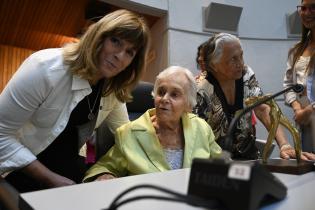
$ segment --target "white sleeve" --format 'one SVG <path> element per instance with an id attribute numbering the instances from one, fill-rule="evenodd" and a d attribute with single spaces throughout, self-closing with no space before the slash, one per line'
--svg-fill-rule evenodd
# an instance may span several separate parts
<path id="1" fill-rule="evenodd" d="M 39 62 L 31 56 L 20 66 L 20 67 L 8 83 L 7 85 L 0 95 L 0 174 L 23 167 L 27 165 L 36 159 L 32 152 L 19 142 L 19 137 L 18 130 L 28 122 L 33 114 L 43 102 L 48 92 L 48 87 L 44 72 Z"/>
<path id="2" fill-rule="evenodd" d="M 288 59 L 287 63 L 287 67 L 283 82 L 283 87 L 286 88 L 290 87 L 291 86 L 295 83 L 293 77 L 294 72 L 294 68 L 292 66 L 292 61 L 293 63 L 292 56 Z M 284 94 L 286 104 L 288 105 L 290 104 L 297 99 L 297 94 L 292 90 Z"/>

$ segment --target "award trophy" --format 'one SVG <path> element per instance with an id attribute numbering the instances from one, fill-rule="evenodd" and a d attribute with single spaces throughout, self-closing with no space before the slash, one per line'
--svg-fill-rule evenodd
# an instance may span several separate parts
<path id="1" fill-rule="evenodd" d="M 269 95 L 264 95 L 266 96 L 251 97 L 245 100 L 245 104 L 248 106 L 251 106 L 260 101 L 264 101 L 265 104 L 269 105 L 270 109 L 270 114 L 269 112 L 271 123 L 271 127 L 267 128 L 269 132 L 266 144 L 265 145 L 263 151 L 261 163 L 267 167 L 270 171 L 275 172 L 293 174 L 302 174 L 314 170 L 314 164 L 315 163 L 301 160 L 301 139 L 297 129 L 293 125 L 282 112 L 278 105 L 273 98 Z M 293 137 L 294 145 L 296 156 L 296 160 L 292 159 L 287 160 L 285 159 L 268 159 L 268 154 L 270 150 L 272 143 L 275 138 L 276 132 L 279 124 L 283 125 L 290 132 Z"/>

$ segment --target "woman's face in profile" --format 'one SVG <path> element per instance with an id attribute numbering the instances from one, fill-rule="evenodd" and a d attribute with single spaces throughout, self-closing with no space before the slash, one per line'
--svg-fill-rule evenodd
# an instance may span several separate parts
<path id="1" fill-rule="evenodd" d="M 201 50 L 199 55 L 198 58 L 198 63 L 200 67 L 200 69 L 201 71 L 205 71 L 205 65 L 203 51 Z"/>
<path id="2" fill-rule="evenodd" d="M 111 78 L 115 76 L 128 67 L 131 63 L 135 56 L 137 52 L 133 44 L 117 37 L 107 37 L 103 42 L 99 55 L 98 60 L 99 78 Z"/>
<path id="3" fill-rule="evenodd" d="M 298 11 L 301 18 L 302 24 L 307 28 L 311 29 L 315 29 L 315 0 L 303 0 L 300 7 L 298 7 Z"/>
<path id="4" fill-rule="evenodd" d="M 156 115 L 160 122 L 175 122 L 179 121 L 183 113 L 188 110 L 186 90 L 185 87 L 187 85 L 188 81 L 184 74 L 180 74 L 176 75 L 172 74 L 160 80 L 157 84 L 157 89 L 154 100 L 156 111 Z"/>
<path id="5" fill-rule="evenodd" d="M 242 76 L 243 71 L 244 67 L 243 55 L 243 51 L 239 42 L 235 41 L 236 42 L 228 42 L 224 44 L 223 48 L 223 52 L 220 61 L 214 64 L 213 64 L 215 71 L 216 75 L 221 79 L 228 80 L 236 80 L 241 78 Z"/>

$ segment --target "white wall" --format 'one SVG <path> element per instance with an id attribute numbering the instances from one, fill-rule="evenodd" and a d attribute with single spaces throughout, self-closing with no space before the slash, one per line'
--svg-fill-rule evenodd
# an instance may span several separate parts
<path id="1" fill-rule="evenodd" d="M 204 1 L 192 0 L 169 0 L 169 6 L 168 10 L 169 14 L 169 21 L 170 43 L 171 48 L 170 55 L 170 64 L 180 62 L 186 63 L 187 67 L 192 69 L 195 68 L 194 60 L 196 53 L 196 48 L 200 43 L 208 38 L 211 34 L 202 31 L 202 7 L 206 7 L 212 2 L 221 3 L 243 7 L 243 9 L 239 25 L 239 35 L 242 40 L 253 40 L 244 45 L 244 50 L 246 56 L 251 54 L 246 52 L 262 45 L 267 46 L 270 40 L 274 40 L 279 41 L 280 50 L 264 53 L 268 50 L 268 46 L 263 54 L 257 56 L 262 58 L 267 55 L 269 57 L 282 55 L 287 53 L 287 48 L 294 42 L 287 40 L 285 14 L 295 11 L 296 6 L 300 0 L 263 0 L 265 1 L 257 0 Z M 245 59 L 254 65 L 254 67 L 263 64 L 254 55 Z M 186 50 L 190 52 L 182 52 Z M 279 61 L 279 63 L 284 61 Z"/>

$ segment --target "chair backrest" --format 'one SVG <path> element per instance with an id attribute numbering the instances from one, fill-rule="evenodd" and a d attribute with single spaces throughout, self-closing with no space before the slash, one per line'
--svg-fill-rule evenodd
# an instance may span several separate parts
<path id="1" fill-rule="evenodd" d="M 148 82 L 140 81 L 136 88 L 132 91 L 133 101 L 126 104 L 129 116 L 129 119 L 132 120 L 136 119 L 149 109 L 153 108 L 154 106 L 154 102 L 152 94 L 151 94 L 153 90 L 154 85 L 153 84 Z"/>

